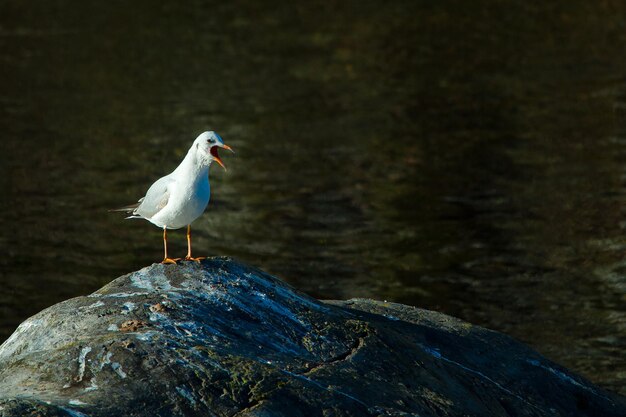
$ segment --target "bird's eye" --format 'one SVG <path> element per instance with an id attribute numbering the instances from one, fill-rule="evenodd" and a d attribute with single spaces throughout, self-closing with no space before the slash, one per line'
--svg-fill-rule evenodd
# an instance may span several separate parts
<path id="1" fill-rule="evenodd" d="M 210 139 L 209 138 L 208 143 L 214 144 L 212 143 L 215 143 L 215 139 Z"/>

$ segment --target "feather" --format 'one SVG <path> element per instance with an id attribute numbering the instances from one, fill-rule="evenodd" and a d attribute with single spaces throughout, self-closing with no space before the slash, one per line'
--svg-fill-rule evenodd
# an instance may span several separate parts
<path id="1" fill-rule="evenodd" d="M 112 212 L 128 212 L 128 213 L 132 212 L 138 208 L 140 204 L 140 202 L 134 204 L 119 208 L 114 209 L 110 209 L 107 211 Z"/>

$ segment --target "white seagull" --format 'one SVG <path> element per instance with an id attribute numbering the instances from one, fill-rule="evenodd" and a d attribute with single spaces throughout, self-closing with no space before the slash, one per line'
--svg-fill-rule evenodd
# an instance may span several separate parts
<path id="1" fill-rule="evenodd" d="M 159 179 L 151 185 L 144 197 L 138 200 L 138 203 L 111 211 L 120 211 L 132 214 L 126 219 L 135 218 L 144 218 L 159 227 L 163 228 L 164 254 L 163 264 L 174 263 L 181 258 L 172 259 L 168 256 L 167 245 L 167 229 L 177 229 L 187 226 L 187 237 L 188 251 L 185 260 L 199 261 L 205 257 L 193 258 L 191 252 L 191 233 L 190 224 L 202 214 L 207 206 L 210 198 L 209 169 L 211 162 L 215 161 L 225 169 L 226 168 L 218 154 L 218 148 L 223 148 L 234 152 L 228 145 L 224 144 L 222 138 L 213 131 L 206 131 L 197 137 L 181 163 L 173 172 Z"/>

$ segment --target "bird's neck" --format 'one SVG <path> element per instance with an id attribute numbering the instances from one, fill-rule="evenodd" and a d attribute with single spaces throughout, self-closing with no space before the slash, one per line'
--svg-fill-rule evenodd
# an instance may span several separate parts
<path id="1" fill-rule="evenodd" d="M 190 150 L 180 165 L 176 168 L 175 172 L 182 174 L 183 178 L 188 178 L 191 180 L 204 177 L 204 178 L 208 178 L 208 174 L 210 162 L 203 158 L 192 150 Z"/>

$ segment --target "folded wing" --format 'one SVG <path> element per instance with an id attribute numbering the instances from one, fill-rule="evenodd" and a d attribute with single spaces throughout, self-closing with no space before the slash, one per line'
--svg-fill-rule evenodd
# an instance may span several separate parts
<path id="1" fill-rule="evenodd" d="M 168 176 L 166 176 L 155 182 L 149 189 L 145 197 L 139 200 L 139 204 L 132 212 L 133 216 L 137 216 L 145 218 L 151 218 L 165 207 L 168 203 L 171 192 L 171 188 L 175 181 Z"/>

